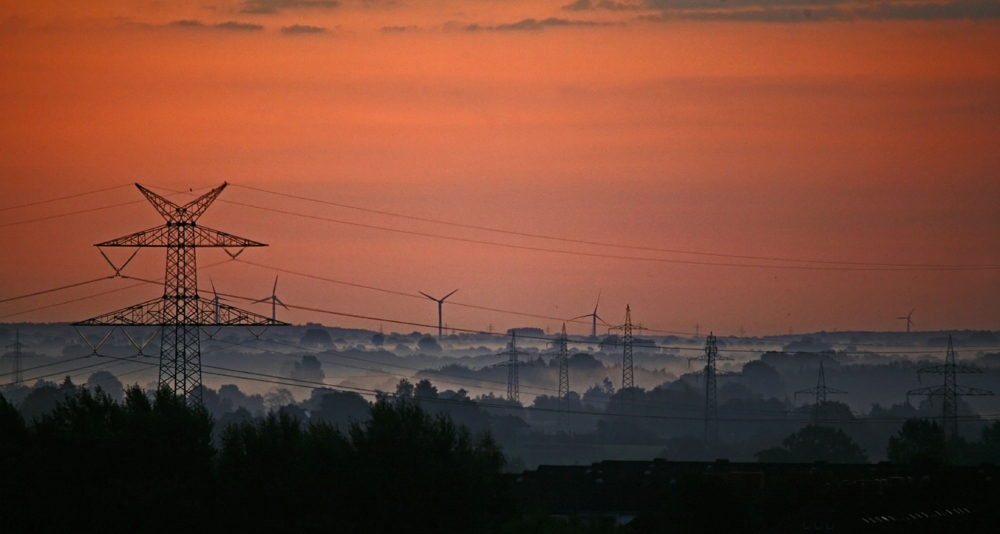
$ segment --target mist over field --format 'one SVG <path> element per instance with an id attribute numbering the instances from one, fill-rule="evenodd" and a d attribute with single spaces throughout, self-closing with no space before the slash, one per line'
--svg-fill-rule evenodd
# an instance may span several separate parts
<path id="1" fill-rule="evenodd" d="M 828 420 L 860 443 L 871 461 L 885 460 L 885 443 L 909 417 L 940 418 L 941 404 L 906 392 L 941 382 L 941 375 L 918 375 L 919 369 L 942 363 L 949 335 L 953 338 L 960 363 L 977 366 L 983 373 L 958 375 L 959 384 L 1000 392 L 1000 345 L 996 333 L 987 331 L 897 332 L 832 332 L 760 338 L 719 337 L 719 443 L 705 447 L 703 441 L 705 405 L 704 363 L 694 360 L 704 349 L 704 337 L 639 336 L 634 340 L 635 411 L 640 417 L 632 416 L 631 397 L 621 392 L 622 350 L 618 336 L 570 337 L 568 362 L 570 393 L 562 405 L 558 398 L 558 367 L 553 342 L 557 334 L 534 328 L 518 328 L 519 404 L 507 400 L 509 335 L 447 333 L 442 339 L 418 332 L 384 332 L 310 325 L 272 328 L 257 337 L 244 328 L 224 328 L 203 340 L 204 404 L 222 430 L 228 423 L 273 413 L 290 413 L 304 421 L 327 421 L 346 428 L 350 421 L 365 421 L 369 404 L 379 393 L 417 396 L 430 411 L 445 413 L 474 431 L 494 434 L 517 470 L 544 464 L 578 464 L 609 459 L 711 460 L 720 457 L 746 461 L 811 422 L 814 395 L 795 393 L 816 386 L 820 362 L 824 366 L 826 385 L 848 393 L 828 396 Z M 53 408 L 66 377 L 75 384 L 104 391 L 120 400 L 124 386 L 135 384 L 149 391 L 156 388 L 158 345 L 152 326 L 126 329 L 137 345 L 151 339 L 141 355 L 121 330 L 116 330 L 95 352 L 66 324 L 8 324 L 0 328 L 0 344 L 11 345 L 16 330 L 23 344 L 24 384 L 0 389 L 29 420 Z M 986 396 L 960 398 L 961 434 L 972 439 L 1000 413 L 1000 398 Z M 108 329 L 81 328 L 95 347 Z M 1 372 L 8 383 L 12 364 L 8 354 Z"/>

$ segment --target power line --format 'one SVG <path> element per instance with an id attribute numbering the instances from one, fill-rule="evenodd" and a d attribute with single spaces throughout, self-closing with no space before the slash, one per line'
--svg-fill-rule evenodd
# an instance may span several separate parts
<path id="1" fill-rule="evenodd" d="M 951 271 L 988 270 L 1000 269 L 1000 265 L 980 265 L 929 267 L 869 267 L 785 265 L 769 265 L 738 263 L 710 262 L 703 261 L 616 255 L 555 249 L 466 238 L 367 224 L 300 213 L 228 200 L 219 200 L 224 203 L 292 216 L 357 227 L 432 238 L 475 244 L 538 252 L 552 253 L 585 257 L 649 262 L 706 266 L 793 270 L 825 271 Z"/>
<path id="2" fill-rule="evenodd" d="M 122 184 L 116 186 L 84 192 L 66 196 L 38 201 L 17 205 L 4 207 L 0 208 L 0 212 L 40 205 L 53 202 L 76 198 L 80 197 L 119 189 L 131 186 L 133 184 Z"/>
<path id="3" fill-rule="evenodd" d="M 421 300 L 426 297 L 415 294 L 369 285 L 339 280 L 286 268 L 254 262 L 238 257 L 235 261 L 259 268 L 315 280 L 364 289 Z M 568 319 L 489 307 L 454 301 L 448 301 L 451 305 L 481 310 L 540 319 L 554 320 L 582 324 L 587 324 L 577 319 Z M 695 332 L 674 331 L 646 327 L 642 328 L 649 332 L 675 335 L 698 336 Z M 824 342 L 824 344 L 835 346 L 871 347 L 884 347 L 886 345 L 843 342 Z M 920 354 L 940 352 L 944 350 L 913 350 L 911 351 L 878 351 L 882 354 Z M 719 349 L 723 352 L 767 352 L 764 350 L 755 350 Z M 689 350 L 701 350 L 700 347 L 668 347 L 658 346 L 658 348 L 673 348 Z M 974 346 L 965 348 L 994 348 L 987 346 Z"/>
<path id="4" fill-rule="evenodd" d="M 59 287 L 7 298 L 0 300 L 0 304 L 32 297 L 78 287 L 113 278 L 115 276 L 107 276 L 105 277 L 97 278 L 64 286 Z"/>
<path id="5" fill-rule="evenodd" d="M 67 300 L 43 306 L 20 311 L 0 316 L 0 320 L 6 318 L 60 306 L 76 302 L 95 298 L 109 294 L 139 287 L 149 284 L 159 285 L 163 284 L 163 280 L 156 281 L 134 276 L 124 275 L 118 276 L 111 276 L 97 280 L 109 279 L 119 277 L 123 279 L 139 280 L 141 283 L 105 291 L 94 294 Z M 225 260 L 202 267 L 203 271 L 229 262 Z"/>
<path id="6" fill-rule="evenodd" d="M 410 220 L 437 224 L 460 228 L 492 232 L 517 236 L 579 244 L 655 252 L 739 259 L 804 263 L 818 263 L 836 265 L 849 265 L 860 266 L 940 268 L 967 267 L 1000 269 L 1000 265 L 990 264 L 973 264 L 969 265 L 894 263 L 860 262 L 747 255 L 728 254 L 632 245 L 576 239 L 535 233 L 523 232 L 443 220 L 439 219 L 407 215 L 386 211 L 367 208 L 275 191 L 239 184 L 231 184 L 245 189 L 299 200 L 369 213 Z"/>
<path id="7" fill-rule="evenodd" d="M 11 222 L 0 224 L 0 228 L 15 226 L 65 217 L 93 212 L 136 204 L 140 204 L 144 202 L 142 199 L 136 201 L 132 201 L 91 208 L 64 213 L 45 216 L 32 219 Z M 172 197 L 181 194 L 186 194 L 189 192 L 174 192 L 166 197 Z"/>
<path id="8" fill-rule="evenodd" d="M 99 211 L 113 208 L 142 203 L 142 201 L 129 201 L 110 205 L 91 208 L 64 213 L 46 216 L 30 219 L 0 224 L 0 228 L 16 226 L 36 222 L 71 216 Z"/>

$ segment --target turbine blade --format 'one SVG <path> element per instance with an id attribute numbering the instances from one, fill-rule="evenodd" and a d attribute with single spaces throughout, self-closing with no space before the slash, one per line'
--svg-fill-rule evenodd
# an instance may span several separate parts
<path id="1" fill-rule="evenodd" d="M 276 297 L 274 299 L 275 303 L 276 302 L 286 309 L 289 309 L 285 304 Z"/>
<path id="2" fill-rule="evenodd" d="M 598 309 L 601 296 L 602 292 L 602 289 L 599 289 L 599 293 L 596 304 L 595 305 L 594 312 L 593 312 L 596 316 L 597 309 Z"/>
<path id="3" fill-rule="evenodd" d="M 272 296 L 275 295 L 276 295 L 276 288 L 278 281 L 278 275 L 276 275 L 276 276 L 272 292 Z"/>
<path id="4" fill-rule="evenodd" d="M 458 291 L 458 289 L 456 289 L 441 299 L 442 302 L 449 297 Z"/>
<path id="5" fill-rule="evenodd" d="M 437 301 L 439 300 L 421 291 L 418 291 L 420 294 L 432 300 Z"/>
<path id="6" fill-rule="evenodd" d="M 258 303 L 262 303 L 270 301 L 273 298 L 271 297 L 267 297 L 253 302 L 254 304 Z"/>

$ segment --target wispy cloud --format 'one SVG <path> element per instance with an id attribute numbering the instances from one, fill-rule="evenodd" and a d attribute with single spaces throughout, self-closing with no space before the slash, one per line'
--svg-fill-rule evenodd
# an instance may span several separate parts
<path id="1" fill-rule="evenodd" d="M 419 30 L 419 27 L 415 25 L 410 25 L 406 26 L 386 26 L 381 28 L 380 31 L 388 33 L 394 33 L 411 32 Z"/>
<path id="2" fill-rule="evenodd" d="M 577 0 L 563 6 L 563 10 L 576 11 L 602 10 L 619 11 L 646 11 L 640 19 L 657 21 L 688 20 L 716 21 L 721 20 L 761 22 L 796 22 L 838 20 L 933 20 L 966 19 L 979 20 L 1000 18 L 1000 0 L 893 0 L 861 2 L 857 0 L 616 0 Z"/>
<path id="3" fill-rule="evenodd" d="M 281 33 L 286 35 L 307 34 L 315 34 L 327 32 L 327 29 L 323 27 L 295 24 L 297 25 L 286 26 L 281 29 Z"/>
<path id="4" fill-rule="evenodd" d="M 880 2 L 861 5 L 832 1 L 821 3 L 809 3 L 805 0 L 776 0 L 759 2 L 756 6 L 749 5 L 751 0 L 735 0 L 739 6 L 721 9 L 683 8 L 664 9 L 657 14 L 642 16 L 642 20 L 659 21 L 686 20 L 719 21 L 784 22 L 872 20 L 877 21 L 900 20 L 979 20 L 1000 19 L 1000 0 L 986 0 L 914 3 L 892 2 Z"/>
<path id="5" fill-rule="evenodd" d="M 306 8 L 321 9 L 330 9 L 340 6 L 340 2 L 336 0 L 248 0 L 242 4 L 241 12 L 251 14 L 274 14 L 286 9 Z"/>
<path id="6" fill-rule="evenodd" d="M 188 20 L 178 20 L 170 22 L 168 26 L 184 28 L 211 29 L 239 31 L 259 31 L 265 29 L 262 25 L 232 21 L 209 25 L 198 20 L 186 19 Z"/>
<path id="7" fill-rule="evenodd" d="M 635 2 L 631 3 L 623 2 L 618 2 L 610 0 L 576 0 L 575 2 L 562 6 L 562 9 L 573 11 L 582 11 L 599 9 L 615 11 L 630 11 L 648 9 L 644 2 Z"/>
<path id="8" fill-rule="evenodd" d="M 538 31 L 550 27 L 587 27 L 606 26 L 613 25 L 613 23 L 581 20 L 571 20 L 552 17 L 540 20 L 532 18 L 528 18 L 515 23 L 503 24 L 492 26 L 484 26 L 476 24 L 465 26 L 464 30 L 471 31 Z"/>

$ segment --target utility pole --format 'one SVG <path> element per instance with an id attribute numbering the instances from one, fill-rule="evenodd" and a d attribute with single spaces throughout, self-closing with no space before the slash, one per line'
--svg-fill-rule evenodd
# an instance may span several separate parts
<path id="1" fill-rule="evenodd" d="M 717 340 L 713 331 L 707 337 L 703 356 L 692 358 L 688 361 L 705 361 L 705 367 L 701 372 L 705 379 L 705 396 L 704 435 L 705 445 L 718 443 L 718 412 L 717 389 L 717 377 L 722 376 L 739 376 L 739 373 L 724 372 L 720 373 L 717 369 L 717 361 L 721 360 L 726 361 L 734 358 L 718 355 Z"/>
<path id="2" fill-rule="evenodd" d="M 818 377 L 817 386 L 795 392 L 795 398 L 799 394 L 811 394 L 815 396 L 815 401 L 812 418 L 812 424 L 816 426 L 827 426 L 827 400 L 826 396 L 829 394 L 847 394 L 846 391 L 830 388 L 826 386 L 824 366 L 821 359 Z"/>
<path id="3" fill-rule="evenodd" d="M 567 411 L 569 387 L 568 354 L 568 342 L 565 323 L 564 322 L 561 333 L 557 339 L 557 355 L 559 367 L 559 377 L 558 392 L 559 398 L 558 427 L 569 429 L 569 414 Z"/>
<path id="4" fill-rule="evenodd" d="M 167 224 L 95 245 L 99 247 L 157 247 L 166 249 L 166 264 L 163 297 L 155 299 L 79 322 L 73 326 L 159 326 L 161 330 L 161 346 L 158 387 L 167 388 L 193 405 L 202 405 L 201 378 L 200 326 L 269 326 L 286 324 L 277 320 L 199 297 L 197 281 L 196 250 L 201 247 L 231 248 L 260 247 L 264 244 L 198 225 L 197 221 L 228 184 L 224 184 L 187 204 L 180 206 L 138 184 L 138 188 L 164 219 Z"/>
<path id="5" fill-rule="evenodd" d="M 949 337 L 945 364 L 922 368 L 918 372 L 918 381 L 923 373 L 944 374 L 944 385 L 917 389 L 907 392 L 907 400 L 911 395 L 918 396 L 926 396 L 932 399 L 936 396 L 942 397 L 942 424 L 952 437 L 958 437 L 958 396 L 994 396 L 992 391 L 956 385 L 956 374 L 960 373 L 969 374 L 983 374 L 982 370 L 972 366 L 957 364 L 951 335 Z"/>
<path id="6" fill-rule="evenodd" d="M 12 380 L 9 385 L 20 385 L 23 379 L 22 374 L 22 348 L 27 347 L 19 341 L 19 329 L 16 329 L 15 334 L 15 343 L 6 346 L 7 352 L 3 357 L 12 361 Z"/>

